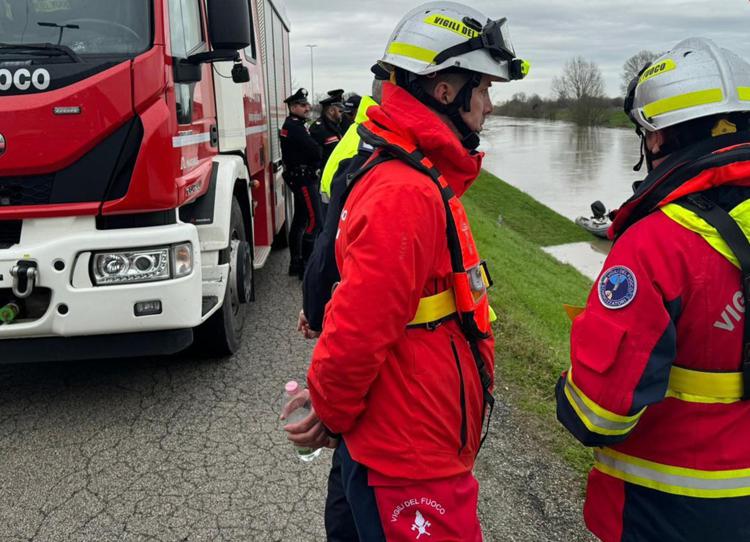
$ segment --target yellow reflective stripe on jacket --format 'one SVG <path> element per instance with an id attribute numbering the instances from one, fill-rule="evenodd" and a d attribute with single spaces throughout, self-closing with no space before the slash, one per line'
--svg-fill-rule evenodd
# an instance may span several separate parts
<path id="1" fill-rule="evenodd" d="M 646 460 L 618 452 L 610 448 L 600 448 L 595 451 L 594 469 L 627 482 L 668 493 L 699 498 L 720 498 L 746 496 L 750 495 L 750 469 L 724 470 L 700 470 L 662 464 Z"/>
<path id="2" fill-rule="evenodd" d="M 369 96 L 363 96 L 355 116 L 354 123 L 349 128 L 341 140 L 334 149 L 329 158 L 324 168 L 321 179 L 320 191 L 327 203 L 330 199 L 330 193 L 332 180 L 339 168 L 340 163 L 344 160 L 351 158 L 357 154 L 360 142 L 360 138 L 357 132 L 358 125 L 368 120 L 367 113 L 368 108 L 378 103 Z"/>
<path id="3" fill-rule="evenodd" d="M 737 88 L 738 96 L 739 100 L 744 101 L 750 101 L 750 87 L 739 87 Z"/>
<path id="4" fill-rule="evenodd" d="M 571 367 L 565 380 L 564 392 L 570 404 L 589 431 L 602 435 L 614 436 L 627 434 L 634 428 L 646 407 L 634 415 L 624 416 L 614 413 L 602 407 L 586 396 L 574 383 Z"/>
<path id="5" fill-rule="evenodd" d="M 425 324 L 438 321 L 457 312 L 455 301 L 455 296 L 453 288 L 432 296 L 421 298 L 414 318 L 409 322 L 409 326 Z M 497 317 L 493 309 L 489 306 L 490 322 L 496 321 Z"/>
<path id="6" fill-rule="evenodd" d="M 456 313 L 455 297 L 453 288 L 432 296 L 421 298 L 415 316 L 408 325 L 419 325 L 437 321 L 450 315 Z"/>
<path id="7" fill-rule="evenodd" d="M 693 92 L 658 100 L 644 106 L 643 111 L 646 117 L 650 117 L 683 109 L 712 103 L 721 102 L 724 98 L 722 88 L 711 89 Z"/>
<path id="8" fill-rule="evenodd" d="M 417 60 L 430 64 L 433 62 L 438 53 L 437 51 L 434 51 L 410 44 L 401 42 L 392 42 L 388 49 L 388 53 L 402 56 Z"/>
<path id="9" fill-rule="evenodd" d="M 711 372 L 694 370 L 673 366 L 670 372 L 669 384 L 666 396 L 689 402 L 704 403 L 733 403 L 741 400 L 744 388 L 742 372 Z"/>
<path id="10" fill-rule="evenodd" d="M 686 228 L 700 235 L 716 250 L 726 258 L 734 265 L 739 268 L 739 262 L 732 251 L 714 227 L 710 225 L 693 212 L 677 204 L 670 204 L 661 208 L 661 211 L 674 221 Z M 750 238 L 750 200 L 745 200 L 734 208 L 729 212 L 730 216 L 735 220 L 744 233 L 746 237 Z"/>

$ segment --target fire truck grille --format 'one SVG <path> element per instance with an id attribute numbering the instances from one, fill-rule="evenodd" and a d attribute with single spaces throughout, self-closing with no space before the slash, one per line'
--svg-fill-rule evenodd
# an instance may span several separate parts
<path id="1" fill-rule="evenodd" d="M 0 249 L 6 249 L 20 242 L 22 221 L 18 220 L 12 220 L 10 221 L 0 221 Z"/>
<path id="2" fill-rule="evenodd" d="M 54 179 L 54 175 L 43 175 L 41 176 L 13 177 L 0 178 L 0 208 L 8 206 L 33 205 L 41 205 L 50 203 L 51 196 Z"/>

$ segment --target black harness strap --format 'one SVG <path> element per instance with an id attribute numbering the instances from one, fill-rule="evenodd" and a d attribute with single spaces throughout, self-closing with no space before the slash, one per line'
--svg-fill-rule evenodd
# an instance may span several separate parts
<path id="1" fill-rule="evenodd" d="M 740 227 L 727 211 L 700 194 L 693 194 L 679 201 L 679 205 L 695 213 L 709 224 L 715 228 L 734 254 L 739 262 L 742 276 L 742 285 L 743 301 L 745 309 L 742 350 L 742 358 L 741 369 L 743 377 L 743 400 L 750 400 L 750 315 L 748 315 L 748 302 L 750 298 L 750 243 Z"/>

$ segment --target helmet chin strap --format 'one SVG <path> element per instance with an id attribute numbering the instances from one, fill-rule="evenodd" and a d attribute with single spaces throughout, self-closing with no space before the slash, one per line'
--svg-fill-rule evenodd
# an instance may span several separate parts
<path id="1" fill-rule="evenodd" d="M 419 101 L 438 112 L 448 117 L 459 132 L 462 144 L 467 150 L 474 151 L 479 146 L 480 140 L 478 132 L 471 130 L 461 115 L 462 110 L 468 114 L 471 110 L 471 100 L 474 89 L 478 87 L 481 82 L 482 76 L 478 73 L 472 73 L 469 80 L 464 85 L 451 103 L 444 105 L 423 89 L 415 75 L 402 70 L 397 70 L 396 79 L 398 85 L 403 87 Z"/>

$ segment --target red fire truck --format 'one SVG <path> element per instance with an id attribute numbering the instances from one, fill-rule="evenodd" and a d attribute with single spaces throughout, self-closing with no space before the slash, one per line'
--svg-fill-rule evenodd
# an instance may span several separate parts
<path id="1" fill-rule="evenodd" d="M 274 241 L 284 239 L 288 204 L 282 180 L 278 129 L 285 115 L 284 98 L 290 94 L 289 23 L 282 0 L 0 0 L 0 362 L 100 358 L 175 353 L 195 342 L 209 355 L 229 355 L 237 349 L 245 320 L 244 305 L 253 298 L 253 270 L 264 265 Z"/>

